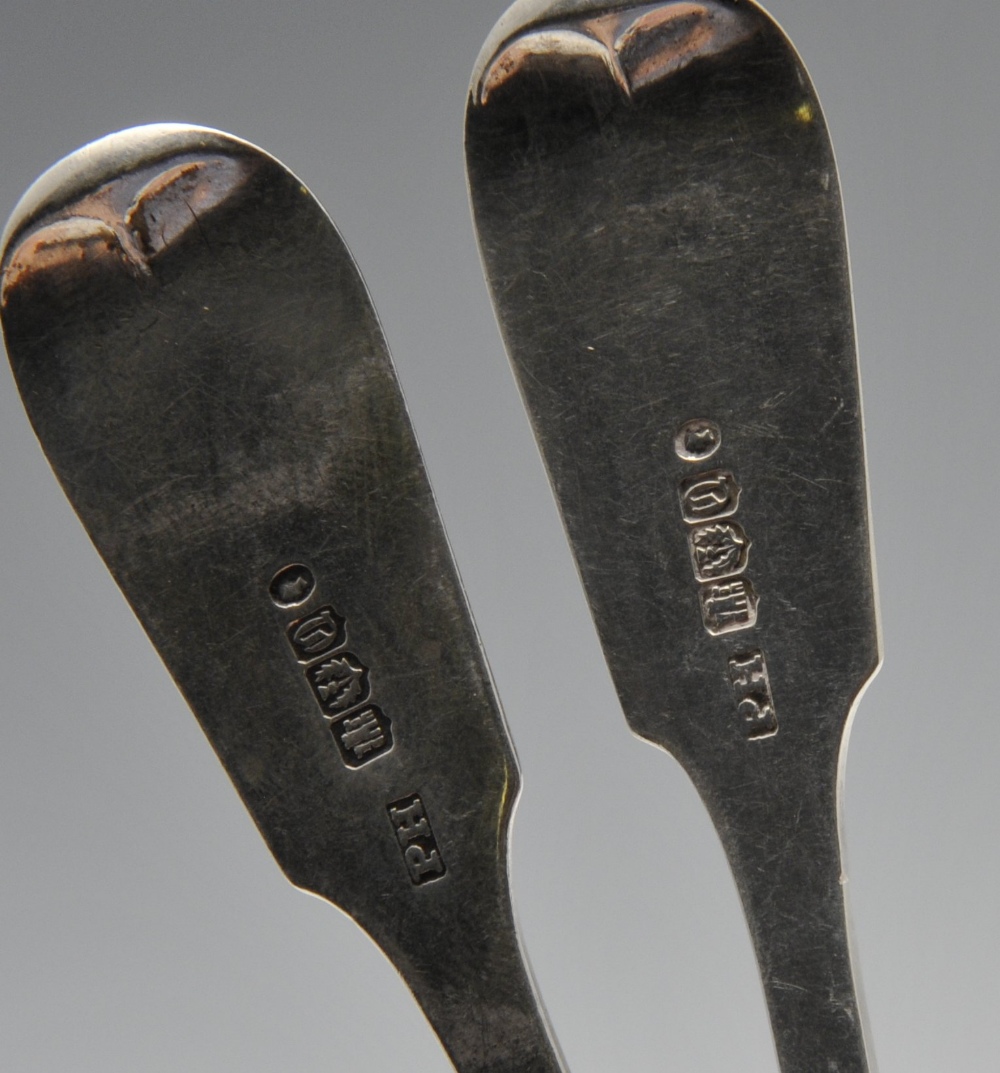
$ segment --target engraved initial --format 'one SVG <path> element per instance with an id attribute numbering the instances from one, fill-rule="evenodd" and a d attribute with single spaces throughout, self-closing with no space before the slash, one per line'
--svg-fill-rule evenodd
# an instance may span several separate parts
<path id="1" fill-rule="evenodd" d="M 402 851 L 403 859 L 413 884 L 418 885 L 440 878 L 446 871 L 445 863 L 436 842 L 422 801 L 418 793 L 391 803 L 387 807 L 387 812 Z"/>
<path id="2" fill-rule="evenodd" d="M 761 650 L 730 657 L 729 664 L 729 674 L 743 731 L 748 740 L 758 740 L 774 736 L 779 730 L 764 656 Z"/>

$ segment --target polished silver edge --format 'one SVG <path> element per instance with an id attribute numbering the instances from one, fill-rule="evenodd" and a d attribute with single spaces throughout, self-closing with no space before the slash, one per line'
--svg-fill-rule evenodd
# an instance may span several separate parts
<path id="1" fill-rule="evenodd" d="M 289 171 L 281 162 L 256 145 L 216 129 L 189 124 L 162 123 L 137 126 L 109 134 L 74 151 L 43 172 L 19 199 L 0 236 L 0 262 L 19 235 L 45 214 L 117 177 L 175 155 L 188 152 L 244 150 L 265 157 L 284 170 Z"/>
<path id="2" fill-rule="evenodd" d="M 539 28 L 549 23 L 582 17 L 596 17 L 632 9 L 661 7 L 669 0 L 576 0 L 515 0 L 495 24 L 481 49 L 474 66 L 469 88 L 470 95 L 476 100 L 478 88 L 493 58 L 513 39 L 535 28 Z M 799 55 L 783 29 L 772 16 L 752 0 L 715 0 L 736 8 L 751 9 L 770 21 L 780 32 L 795 55 Z"/>

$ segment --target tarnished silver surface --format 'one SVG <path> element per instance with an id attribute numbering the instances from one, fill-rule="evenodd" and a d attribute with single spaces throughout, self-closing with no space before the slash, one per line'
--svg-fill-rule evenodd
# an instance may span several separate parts
<path id="1" fill-rule="evenodd" d="M 254 146 L 202 128 L 163 126 L 126 131 L 86 147 L 46 173 L 21 201 L 3 239 L 2 319 L 7 350 L 32 424 L 63 487 L 211 741 L 273 853 L 292 882 L 337 904 L 367 931 L 399 969 L 461 1073 L 557 1073 L 561 1067 L 519 950 L 507 884 L 508 826 L 520 784 L 517 765 L 430 491 L 378 322 L 357 269 L 334 227 L 299 180 Z"/>
<path id="2" fill-rule="evenodd" d="M 836 170 L 818 100 L 797 54 L 770 18 L 749 0 L 688 0 L 648 5 L 565 0 L 514 5 L 489 39 L 474 73 L 467 113 L 467 161 L 481 249 L 507 347 L 542 450 L 625 714 L 634 732 L 673 753 L 696 783 L 724 844 L 750 924 L 783 1073 L 861 1073 L 869 1068 L 850 954 L 838 829 L 838 805 L 847 733 L 856 701 L 880 662 L 849 274 Z"/>

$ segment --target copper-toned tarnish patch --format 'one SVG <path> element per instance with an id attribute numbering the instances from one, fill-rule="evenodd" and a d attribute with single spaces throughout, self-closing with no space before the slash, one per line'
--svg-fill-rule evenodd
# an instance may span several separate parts
<path id="1" fill-rule="evenodd" d="M 149 261 L 197 224 L 199 218 L 225 202 L 249 177 L 251 167 L 241 159 L 218 156 L 200 160 L 190 160 L 167 168 L 139 189 L 123 215 L 122 210 L 137 179 L 129 173 L 88 193 L 40 223 L 23 238 L 7 259 L 0 282 L 0 307 L 6 304 L 14 289 L 44 279 L 48 284 L 68 282 L 86 268 L 119 266 L 136 277 L 151 275 Z"/>
<path id="2" fill-rule="evenodd" d="M 707 0 L 700 2 L 678 2 L 645 6 L 567 23 L 558 23 L 530 31 L 513 39 L 486 69 L 479 86 L 478 101 L 484 105 L 491 94 L 528 66 L 550 57 L 574 60 L 588 58 L 600 60 L 626 99 L 689 65 L 693 61 L 721 53 L 753 34 L 758 24 L 741 13 Z"/>

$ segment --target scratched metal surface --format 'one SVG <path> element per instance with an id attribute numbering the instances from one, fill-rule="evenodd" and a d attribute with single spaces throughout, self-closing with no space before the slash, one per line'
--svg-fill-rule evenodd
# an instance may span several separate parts
<path id="1" fill-rule="evenodd" d="M 852 980 L 837 825 L 838 787 L 852 708 L 879 663 L 877 625 L 849 273 L 835 164 L 819 101 L 795 52 L 769 17 L 745 0 L 602 7 L 579 2 L 513 7 L 503 35 L 486 46 L 473 76 L 466 126 L 470 188 L 478 235 L 503 335 L 554 489 L 624 714 L 634 731 L 679 759 L 705 801 L 730 860 L 754 940 L 783 1071 L 868 1071 L 862 1016 Z"/>
<path id="2" fill-rule="evenodd" d="M 366 273 L 517 747 L 525 786 L 512 837 L 514 898 L 533 966 L 572 1070 L 776 1070 L 767 1016 L 736 892 L 708 817 L 684 773 L 627 732 L 494 323 L 469 220 L 462 161 L 462 111 L 473 62 L 503 3 L 172 4 L 40 0 L 5 11 L 0 54 L 6 89 L 0 124 L 0 215 L 6 216 L 29 183 L 57 158 L 106 132 L 153 119 L 205 122 L 266 146 L 304 179 L 335 218 Z M 773 0 L 769 6 L 805 59 L 834 139 L 849 230 L 886 659 L 853 728 L 845 805 L 849 888 L 876 1056 L 881 1070 L 994 1072 L 998 950 L 995 764 L 1000 729 L 993 715 L 996 581 L 989 552 L 998 509 L 990 489 L 1000 313 L 995 298 L 997 131 L 996 4 L 975 0 L 956 13 L 934 2 Z M 444 1053 L 393 970 L 351 921 L 289 888 L 192 718 L 51 478 L 6 370 L 0 373 L 0 568 L 3 572 L 0 725 L 0 1066 L 37 1073 L 63 1067 L 88 1070 L 450 1069 Z"/>
<path id="3" fill-rule="evenodd" d="M 294 884 L 339 906 L 378 942 L 415 994 L 460 1073 L 559 1073 L 560 1068 L 521 958 L 507 889 L 508 827 L 520 786 L 517 767 L 376 317 L 356 267 L 329 219 L 298 178 L 253 146 L 205 128 L 160 125 L 134 128 L 84 147 L 45 174 L 21 201 L 4 235 L 0 310 L 5 346 L 33 427 L 73 506 L 200 723 L 280 866 Z"/>

